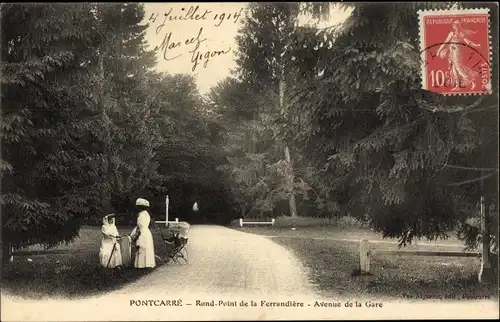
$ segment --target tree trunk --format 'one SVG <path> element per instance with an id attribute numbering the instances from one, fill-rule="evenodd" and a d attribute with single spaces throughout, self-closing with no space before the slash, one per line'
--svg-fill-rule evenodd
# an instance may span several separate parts
<path id="1" fill-rule="evenodd" d="M 292 167 L 290 154 L 288 146 L 285 146 L 285 159 L 287 163 L 288 168 L 286 181 L 287 179 L 287 184 L 289 191 L 289 205 L 290 213 L 291 217 L 297 217 L 297 210 L 295 197 L 293 189 L 294 176 L 293 175 L 293 167 Z"/>
<path id="2" fill-rule="evenodd" d="M 285 142 L 284 154 L 287 167 L 286 176 L 285 181 L 286 179 L 287 190 L 289 193 L 289 208 L 291 217 L 297 217 L 297 210 L 295 197 L 293 189 L 294 180 L 293 167 L 291 162 L 291 158 L 289 148 Z M 285 101 L 284 100 L 286 83 L 284 77 L 285 79 L 285 73 L 282 65 L 282 68 L 279 85 L 279 89 L 280 109 L 282 114 L 286 113 Z"/>
<path id="3" fill-rule="evenodd" d="M 112 179 L 110 173 L 111 165 L 110 138 L 109 117 L 107 111 L 107 107 L 105 102 L 104 93 L 104 80 L 105 76 L 104 69 L 104 59 L 103 50 L 102 46 L 99 50 L 99 87 L 98 85 L 99 93 L 99 107 L 101 111 L 102 115 L 104 128 L 103 129 L 104 136 L 103 140 L 104 150 L 104 155 L 107 160 L 104 160 L 102 168 L 103 190 L 101 194 L 101 204 L 103 211 L 107 213 L 111 210 L 109 185 Z"/>

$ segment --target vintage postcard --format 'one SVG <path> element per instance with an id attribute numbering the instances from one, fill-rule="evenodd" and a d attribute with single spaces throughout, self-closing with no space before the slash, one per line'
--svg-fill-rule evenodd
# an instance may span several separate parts
<path id="1" fill-rule="evenodd" d="M 268 320 L 499 319 L 498 284 L 498 3 L 464 3 L 439 1 L 403 3 L 281 2 L 119 3 L 1 3 L 1 102 L 0 137 L 2 280 L 1 321 L 183 321 Z"/>

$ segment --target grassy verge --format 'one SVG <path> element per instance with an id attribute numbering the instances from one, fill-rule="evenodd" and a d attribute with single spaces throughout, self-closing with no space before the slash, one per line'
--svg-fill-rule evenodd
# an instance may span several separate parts
<path id="1" fill-rule="evenodd" d="M 240 231 L 267 236 L 271 238 L 276 237 L 302 238 L 313 239 L 320 239 L 343 240 L 354 242 L 357 242 L 363 239 L 385 243 L 393 243 L 397 244 L 399 240 L 392 238 L 384 238 L 379 234 L 369 229 L 354 227 L 350 228 L 334 227 L 336 226 L 325 227 L 321 226 L 317 227 L 301 227 L 291 230 L 290 228 L 274 227 L 245 226 L 234 228 Z M 463 249 L 463 243 L 462 243 L 450 233 L 450 238 L 445 240 L 431 241 L 421 240 L 415 241 L 412 245 L 408 245 L 407 248 L 411 249 L 420 245 L 429 244 L 456 246 L 454 250 L 458 251 Z"/>
<path id="2" fill-rule="evenodd" d="M 311 272 L 311 280 L 324 295 L 358 298 L 368 296 L 387 299 L 444 299 L 453 297 L 457 299 L 464 298 L 486 298 L 496 296 L 496 287 L 479 284 L 477 280 L 477 271 L 479 267 L 479 260 L 472 258 L 462 258 L 398 256 L 382 256 L 374 257 L 371 261 L 371 276 L 359 276 L 355 274 L 359 267 L 359 256 L 357 245 L 353 243 L 337 241 L 276 237 L 274 241 L 290 249 L 304 262 Z"/>
<path id="3" fill-rule="evenodd" d="M 91 296 L 117 289 L 151 272 L 153 270 L 140 270 L 131 268 L 115 269 L 106 269 L 99 266 L 99 250 L 101 238 L 100 227 L 89 227 L 81 230 L 79 238 L 69 245 L 63 245 L 47 252 L 47 254 L 43 254 L 43 248 L 34 246 L 25 250 L 30 251 L 41 251 L 42 255 L 16 255 L 12 263 L 4 264 L 2 268 L 2 292 L 8 294 L 30 299 L 51 298 L 61 298 L 68 297 L 75 298 Z M 153 233 L 156 254 L 161 254 L 163 243 L 159 234 Z M 121 234 L 130 233 L 131 229 L 119 229 Z M 157 260 L 157 265 L 163 264 Z"/>
<path id="4" fill-rule="evenodd" d="M 242 231 L 266 236 L 294 252 L 309 269 L 311 282 L 316 285 L 320 292 L 327 297 L 359 298 L 368 297 L 390 300 L 399 299 L 471 299 L 498 298 L 497 287 L 478 283 L 477 273 L 480 267 L 479 258 L 431 257 L 400 255 L 374 255 L 371 260 L 371 275 L 359 275 L 359 239 L 382 241 L 381 236 L 369 230 L 358 227 L 326 227 L 318 226 L 300 227 L 295 230 L 282 227 L 250 227 L 236 228 Z M 459 251 L 463 248 L 454 237 L 449 240 L 433 242 L 419 242 L 400 250 L 443 251 Z M 395 240 L 388 240 L 384 242 L 371 244 L 371 250 L 399 250 Z"/>

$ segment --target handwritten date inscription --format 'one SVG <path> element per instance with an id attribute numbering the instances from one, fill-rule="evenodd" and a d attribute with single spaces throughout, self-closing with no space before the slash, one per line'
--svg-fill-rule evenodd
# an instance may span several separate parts
<path id="1" fill-rule="evenodd" d="M 239 12 L 229 13 L 214 13 L 210 10 L 206 10 L 201 14 L 200 6 L 190 6 L 188 10 L 181 8 L 182 14 L 176 15 L 173 12 L 173 7 L 168 12 L 164 13 L 164 19 L 161 25 L 156 29 L 158 34 L 158 29 L 165 25 L 166 21 L 195 21 L 206 20 L 211 19 L 215 21 L 214 26 L 218 27 L 225 21 L 233 20 L 234 23 L 237 23 L 243 10 L 241 8 Z M 149 20 L 155 22 L 159 15 L 158 13 L 153 13 Z"/>
<path id="2" fill-rule="evenodd" d="M 203 27 L 200 27 L 196 36 L 192 35 L 185 37 L 175 37 L 172 32 L 166 31 L 164 34 L 163 40 L 160 45 L 156 46 L 154 50 L 161 52 L 164 60 L 171 61 L 183 56 L 183 52 L 179 53 L 183 48 L 190 48 L 187 52 L 191 55 L 192 71 L 194 72 L 201 63 L 204 68 L 206 68 L 211 59 L 219 56 L 227 54 L 231 51 L 231 47 L 215 50 L 201 51 L 201 45 L 208 41 L 203 35 Z M 218 27 L 225 21 L 232 20 L 236 23 L 240 17 L 242 9 L 238 12 L 232 13 L 213 13 L 209 10 L 200 11 L 199 6 L 190 6 L 188 10 L 182 9 L 183 13 L 179 15 L 175 15 L 172 8 L 164 14 L 164 18 L 161 24 L 156 27 L 156 34 L 160 34 L 169 21 L 198 21 L 211 19 L 217 21 L 213 26 Z M 154 23 L 157 19 L 159 14 L 152 14 L 150 20 Z"/>

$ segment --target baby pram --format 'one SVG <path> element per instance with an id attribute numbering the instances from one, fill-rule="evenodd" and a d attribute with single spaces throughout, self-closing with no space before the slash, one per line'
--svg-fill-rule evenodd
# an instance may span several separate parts
<path id="1" fill-rule="evenodd" d="M 188 264 L 188 253 L 186 247 L 188 240 L 188 236 L 190 225 L 186 222 L 179 222 L 177 223 L 169 223 L 167 227 L 163 228 L 159 228 L 161 236 L 165 246 L 165 254 L 163 258 L 162 258 L 167 264 L 171 262 L 175 262 L 179 264 Z"/>

